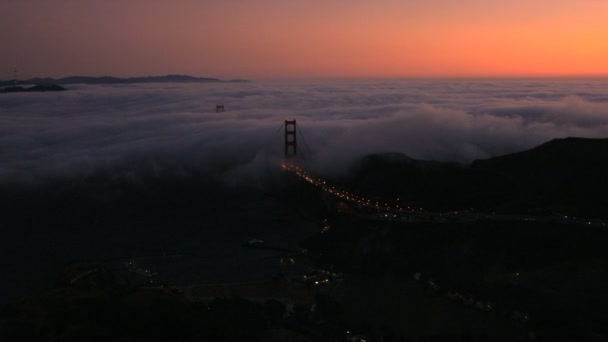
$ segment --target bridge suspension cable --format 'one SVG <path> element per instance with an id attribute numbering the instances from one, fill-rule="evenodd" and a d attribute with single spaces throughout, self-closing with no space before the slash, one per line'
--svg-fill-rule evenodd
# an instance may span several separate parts
<path id="1" fill-rule="evenodd" d="M 303 133 L 299 126 L 297 126 L 297 129 L 302 139 L 302 141 L 304 144 L 304 145 L 308 151 L 309 155 L 312 155 L 312 151 L 307 143 Z"/>

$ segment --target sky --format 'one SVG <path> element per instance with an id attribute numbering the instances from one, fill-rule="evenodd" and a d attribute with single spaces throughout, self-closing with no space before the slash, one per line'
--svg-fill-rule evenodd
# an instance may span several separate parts
<path id="1" fill-rule="evenodd" d="M 0 0 L 0 39 L 2 46 L 0 57 L 0 79 L 12 79 L 15 64 L 20 78 L 83 75 L 99 76 L 110 75 L 118 77 L 172 74 L 260 80 L 276 79 L 328 78 L 475 77 L 566 76 L 608 76 L 608 0 L 427 0 L 423 1 L 399 0 L 129 0 Z"/>

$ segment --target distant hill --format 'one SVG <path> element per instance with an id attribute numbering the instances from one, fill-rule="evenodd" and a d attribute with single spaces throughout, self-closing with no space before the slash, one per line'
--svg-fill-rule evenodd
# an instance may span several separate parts
<path id="1" fill-rule="evenodd" d="M 586 167 L 592 164 L 598 163 L 603 164 L 608 163 L 608 139 L 595 139 L 570 137 L 562 139 L 554 139 L 529 150 L 483 160 L 477 160 L 472 163 L 474 167 L 486 169 L 507 169 L 511 172 L 515 172 L 522 175 L 531 173 L 532 169 L 550 171 L 556 168 Z"/>
<path id="2" fill-rule="evenodd" d="M 431 209 L 445 210 L 471 207 L 498 210 L 536 213 L 561 213 L 565 212 L 582 216 L 608 216 L 608 195 L 608 139 L 565 138 L 553 140 L 529 150 L 465 164 L 446 163 L 414 160 L 400 154 L 374 154 L 363 158 L 348 178 L 343 181 L 365 193 L 373 193 L 388 198 L 395 196 Z"/>
<path id="3" fill-rule="evenodd" d="M 124 84 L 147 83 L 196 83 L 219 82 L 248 82 L 250 81 L 237 79 L 233 80 L 222 80 L 214 78 L 202 78 L 184 75 L 168 75 L 166 76 L 151 76 L 143 77 L 121 78 L 106 76 L 100 77 L 74 76 L 57 79 L 49 78 L 34 78 L 27 80 L 21 80 L 16 82 L 7 80 L 3 81 L 0 80 L 0 87 L 29 84 L 36 84 L 40 85 L 51 84 L 63 85 L 70 84 Z"/>
<path id="4" fill-rule="evenodd" d="M 56 84 L 35 84 L 37 85 L 25 87 L 21 86 L 11 86 L 0 88 L 0 93 L 6 93 L 27 92 L 36 92 L 59 91 L 63 91 L 67 90 L 67 89 Z"/>

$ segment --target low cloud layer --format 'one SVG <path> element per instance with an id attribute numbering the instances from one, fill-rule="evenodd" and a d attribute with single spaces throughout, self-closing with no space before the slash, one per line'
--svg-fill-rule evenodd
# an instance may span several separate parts
<path id="1" fill-rule="evenodd" d="M 207 172 L 230 181 L 258 176 L 281 159 L 283 135 L 280 126 L 285 118 L 295 118 L 304 136 L 298 141 L 310 167 L 321 173 L 340 173 L 360 157 L 374 152 L 401 152 L 413 158 L 465 162 L 523 150 L 552 139 L 571 136 L 608 137 L 608 81 L 594 80 L 543 81 L 501 80 L 497 81 L 369 81 L 297 83 L 205 84 L 160 84 L 103 86 L 73 85 L 68 92 L 20 94 L 1 94 L 0 102 L 0 182 L 28 181 L 50 177 L 82 177 L 101 169 L 115 170 L 118 176 L 138 178 L 139 174 L 159 175 L 169 169 L 176 173 Z M 215 104 L 225 104 L 225 113 L 215 113 Z"/>

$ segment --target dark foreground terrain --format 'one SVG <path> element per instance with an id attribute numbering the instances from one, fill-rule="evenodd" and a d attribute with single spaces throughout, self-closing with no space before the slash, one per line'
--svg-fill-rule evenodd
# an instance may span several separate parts
<path id="1" fill-rule="evenodd" d="M 398 335 L 421 339 L 425 336 L 487 336 L 491 341 L 542 340 L 557 341 L 604 340 L 608 334 L 606 329 L 608 296 L 605 290 L 608 285 L 608 254 L 604 246 L 608 238 L 608 232 L 601 228 L 578 228 L 566 225 L 529 222 L 521 223 L 481 220 L 474 223 L 413 223 L 408 225 L 360 220 L 346 215 L 333 218 L 332 227 L 323 234 L 308 240 L 305 244 L 319 265 L 331 265 L 349 275 L 343 283 L 339 302 L 344 308 L 349 321 L 364 326 L 389 326 L 397 331 Z"/>
<path id="2" fill-rule="evenodd" d="M 608 340 L 608 263 L 606 213 L 608 182 L 608 140 L 568 139 L 553 141 L 532 150 L 464 165 L 417 161 L 397 154 L 367 156 L 348 177 L 333 180 L 345 187 L 382 199 L 400 197 L 404 203 L 423 208 L 413 217 L 394 219 L 326 194 L 286 173 L 264 184 L 265 192 L 231 190 L 196 178 L 152 177 L 135 183 L 98 174 L 77 182 L 59 181 L 26 187 L 3 187 L 1 199 L 7 214 L 2 219 L 5 240 L 2 266 L 5 272 L 40 273 L 45 253 L 57 271 L 48 285 L 13 297 L 2 306 L 0 328 L 4 340 L 61 341 L 85 340 L 150 341 L 602 341 Z M 134 266 L 146 258 L 126 259 L 127 271 L 121 272 L 107 257 L 121 255 L 120 244 L 130 245 L 140 235 L 142 245 L 164 241 L 174 246 L 170 253 L 198 253 L 215 245 L 222 247 L 209 253 L 227 253 L 228 259 L 214 259 L 214 263 L 172 263 L 167 258 L 145 270 Z M 259 269 L 260 280 L 213 280 L 200 267 L 228 268 L 238 254 L 273 261 L 273 275 Z M 273 225 L 301 237 L 299 246 L 274 240 L 274 245 L 240 247 L 245 237 L 267 238 Z M 193 273 L 190 283 L 167 277 L 152 277 L 148 272 L 164 269 L 167 273 L 179 266 L 180 274 Z M 100 251 L 88 254 L 81 245 L 85 230 L 89 250 Z M 305 271 L 296 268 L 306 261 L 314 265 Z M 65 233 L 49 234 L 39 227 L 48 227 Z M 236 274 L 248 272 L 242 267 L 229 272 Z M 94 246 L 100 237 L 108 246 Z M 221 226 L 220 233 L 202 234 Z M 8 245 L 7 239 L 24 245 Z M 42 250 L 21 251 L 34 246 Z M 239 243 L 238 250 L 227 247 Z M 88 256 L 80 261 L 75 255 Z"/>

